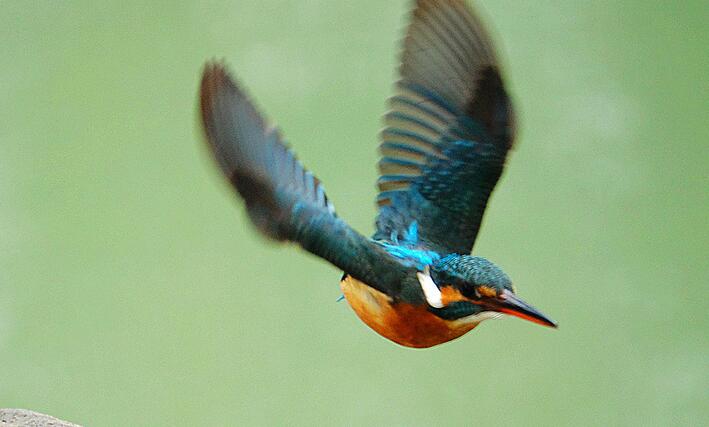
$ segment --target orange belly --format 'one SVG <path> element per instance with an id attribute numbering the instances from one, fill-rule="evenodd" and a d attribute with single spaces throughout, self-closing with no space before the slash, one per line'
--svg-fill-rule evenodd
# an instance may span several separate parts
<path id="1" fill-rule="evenodd" d="M 431 347 L 454 339 L 473 329 L 477 323 L 444 320 L 428 311 L 426 307 L 402 303 L 392 304 L 391 299 L 386 295 L 347 275 L 340 283 L 343 294 L 350 305 L 360 319 L 379 334 L 403 346 L 419 348 Z"/>

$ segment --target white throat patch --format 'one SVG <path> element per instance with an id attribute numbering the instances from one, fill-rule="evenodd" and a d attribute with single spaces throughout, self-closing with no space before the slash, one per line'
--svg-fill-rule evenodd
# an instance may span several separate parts
<path id="1" fill-rule="evenodd" d="M 428 265 L 423 272 L 417 272 L 417 277 L 427 302 L 431 307 L 438 308 L 443 308 L 442 297 L 440 290 L 431 277 Z"/>

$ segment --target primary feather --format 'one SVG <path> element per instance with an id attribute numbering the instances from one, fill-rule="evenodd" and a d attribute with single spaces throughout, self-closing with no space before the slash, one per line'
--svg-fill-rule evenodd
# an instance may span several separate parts
<path id="1" fill-rule="evenodd" d="M 492 44 L 480 22 L 462 0 L 418 0 L 405 38 L 395 95 L 389 101 L 390 111 L 384 115 L 385 127 L 381 133 L 379 193 L 377 200 L 379 208 L 375 238 L 384 240 L 403 235 L 412 222 L 418 222 L 420 245 L 442 253 L 469 253 L 475 240 L 488 199 L 503 169 L 507 153 L 513 143 L 513 115 L 511 103 L 505 91 Z"/>

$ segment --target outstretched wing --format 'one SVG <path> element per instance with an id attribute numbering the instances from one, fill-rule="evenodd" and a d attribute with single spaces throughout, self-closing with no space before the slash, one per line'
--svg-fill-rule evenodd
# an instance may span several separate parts
<path id="1" fill-rule="evenodd" d="M 232 80 L 222 65 L 213 63 L 205 67 L 200 90 L 201 114 L 207 140 L 223 172 L 244 200 L 251 220 L 263 234 L 275 240 L 298 242 L 308 251 L 327 260 L 356 278 L 390 295 L 395 295 L 406 268 L 386 253 L 382 247 L 359 234 L 338 218 L 319 180 L 304 168 L 283 142 L 277 129 L 266 124 L 246 95 Z"/>
<path id="2" fill-rule="evenodd" d="M 385 127 L 381 134 L 381 150 L 377 228 L 376 239 L 392 240 L 404 237 L 413 222 L 417 223 L 419 244 L 440 252 L 469 253 L 475 240 L 488 199 L 502 172 L 507 154 L 513 142 L 513 113 L 511 103 L 505 91 L 493 47 L 482 25 L 463 0 L 418 0 L 406 36 L 395 95 L 389 101 L 390 110 L 385 116 Z"/>

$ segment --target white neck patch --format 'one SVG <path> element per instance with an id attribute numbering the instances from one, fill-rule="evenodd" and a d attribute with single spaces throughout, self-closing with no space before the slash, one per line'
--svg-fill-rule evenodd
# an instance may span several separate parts
<path id="1" fill-rule="evenodd" d="M 417 272 L 417 277 L 428 304 L 432 307 L 437 308 L 441 308 L 444 306 L 442 302 L 442 295 L 440 290 L 431 277 L 428 265 L 423 272 Z"/>

